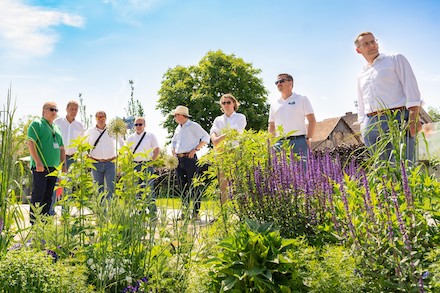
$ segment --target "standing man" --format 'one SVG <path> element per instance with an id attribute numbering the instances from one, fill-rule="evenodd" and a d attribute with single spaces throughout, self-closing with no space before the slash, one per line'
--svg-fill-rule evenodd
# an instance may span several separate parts
<path id="1" fill-rule="evenodd" d="M 84 134 L 84 128 L 83 124 L 79 121 L 75 119 L 77 115 L 79 107 L 78 102 L 74 101 L 69 101 L 66 108 L 67 115 L 64 117 L 60 117 L 54 120 L 54 123 L 60 127 L 63 140 L 65 147 L 67 170 L 73 162 L 73 154 L 78 150 L 72 146 L 72 141 L 76 139 Z"/>
<path id="2" fill-rule="evenodd" d="M 59 117 L 54 120 L 54 124 L 56 124 L 60 128 L 64 144 L 65 144 L 66 162 L 66 167 L 68 171 L 73 161 L 73 155 L 76 151 L 76 148 L 72 147 L 71 146 L 73 140 L 84 134 L 84 129 L 83 124 L 79 121 L 75 119 L 77 115 L 78 111 L 79 105 L 76 101 L 69 101 L 66 108 L 67 115 L 64 117 Z M 54 192 L 52 198 L 52 204 L 49 211 L 49 214 L 54 215 L 55 213 L 54 209 L 54 205 L 57 199 L 56 196 L 56 192 Z"/>
<path id="3" fill-rule="evenodd" d="M 171 113 L 178 125 L 171 140 L 172 154 L 178 158 L 178 166 L 176 170 L 178 181 L 182 194 L 182 202 L 187 212 L 189 207 L 190 197 L 195 194 L 194 203 L 194 209 L 192 215 L 194 220 L 197 220 L 201 203 L 200 202 L 201 193 L 192 186 L 192 180 L 195 174 L 197 174 L 197 159 L 196 152 L 200 150 L 205 145 L 209 143 L 210 139 L 209 134 L 197 123 L 188 119 L 190 117 L 188 108 L 184 106 L 177 106 L 175 110 Z M 185 214 L 182 212 L 181 219 L 185 219 Z"/>
<path id="4" fill-rule="evenodd" d="M 145 187 L 145 179 L 152 175 L 154 172 L 154 166 L 149 166 L 145 167 L 147 162 L 156 160 L 159 155 L 159 145 L 156 137 L 154 134 L 146 132 L 145 129 L 146 123 L 144 117 L 137 117 L 135 120 L 135 132 L 127 138 L 127 144 L 131 143 L 130 149 L 131 149 L 134 155 L 134 160 L 136 164 L 135 169 L 136 172 L 144 171 L 145 175 L 144 179 L 140 178 L 138 184 Z M 151 203 L 149 207 L 151 213 L 155 214 L 156 210 L 155 199 L 154 183 L 154 179 L 149 179 L 148 182 L 150 189 L 151 199 Z M 137 195 L 139 197 L 141 193 Z"/>
<path id="5" fill-rule="evenodd" d="M 273 135 L 280 136 L 287 133 L 294 132 L 291 136 L 281 139 L 276 143 L 275 147 L 280 147 L 284 140 L 289 140 L 289 145 L 293 145 L 294 153 L 306 155 L 308 150 L 311 146 L 312 139 L 316 125 L 316 121 L 313 109 L 307 97 L 299 95 L 293 92 L 294 81 L 292 76 L 286 73 L 278 74 L 275 84 L 282 96 L 279 99 L 271 104 L 269 115 L 269 124 L 268 131 Z M 280 125 L 282 127 L 283 133 L 277 133 L 277 129 Z M 305 118 L 308 120 L 308 129 L 306 129 Z"/>
<path id="6" fill-rule="evenodd" d="M 116 143 L 116 139 L 108 134 L 106 122 L 106 113 L 103 111 L 98 111 L 95 116 L 97 122 L 95 127 L 92 127 L 86 130 L 85 135 L 87 136 L 86 141 L 93 147 L 89 154 L 89 157 L 96 161 L 94 164 L 95 169 L 92 169 L 92 175 L 95 182 L 98 183 L 100 192 L 104 191 L 104 183 L 105 183 L 107 194 L 107 198 L 111 198 L 115 189 L 116 167 L 114 161 L 117 155 Z M 125 142 L 120 138 L 118 138 L 118 145 L 123 146 Z"/>
<path id="7" fill-rule="evenodd" d="M 61 132 L 58 126 L 53 123 L 57 115 L 57 104 L 53 102 L 47 102 L 43 105 L 42 118 L 36 120 L 31 123 L 28 129 L 28 141 L 27 143 L 31 157 L 31 168 L 33 175 L 33 186 L 30 205 L 30 221 L 33 225 L 35 221 L 34 208 L 38 203 L 42 208 L 41 215 L 48 215 L 51 204 L 51 200 L 57 178 L 53 176 L 48 176 L 48 174 L 54 171 L 56 167 L 63 163 L 63 171 L 67 171 L 65 164 L 66 157 Z"/>
<path id="8" fill-rule="evenodd" d="M 402 121 L 401 118 L 410 125 L 406 135 L 406 157 L 409 161 L 414 162 L 415 150 L 415 142 L 414 138 L 416 134 L 421 128 L 421 124 L 419 120 L 419 109 L 422 102 L 416 79 L 409 63 L 403 55 L 399 54 L 391 55 L 379 54 L 379 47 L 376 39 L 371 32 L 362 32 L 355 39 L 356 52 L 362 55 L 367 62 L 358 77 L 358 105 L 359 109 L 358 120 L 362 127 L 364 140 L 367 147 L 373 146 L 369 149 L 374 152 L 375 145 L 380 139 L 380 135 L 389 132 L 388 119 L 387 115 L 384 115 L 386 111 L 396 116 L 397 121 Z M 380 157 L 385 160 L 395 160 L 390 157 L 393 146 L 389 143 L 386 150 Z M 407 123 L 401 123 L 401 128 L 406 127 Z"/>

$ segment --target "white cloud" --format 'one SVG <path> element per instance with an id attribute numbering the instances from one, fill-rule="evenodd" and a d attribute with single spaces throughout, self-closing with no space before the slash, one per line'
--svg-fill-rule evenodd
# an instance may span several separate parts
<path id="1" fill-rule="evenodd" d="M 29 57 L 36 56 L 42 56 L 51 53 L 59 37 L 57 33 L 52 28 L 59 25 L 64 25 L 76 27 L 83 27 L 85 20 L 80 16 L 46 9 L 39 7 L 25 5 L 19 1 L 2 1 L 0 3 L 0 40 L 1 46 L 13 55 L 17 56 L 24 55 Z"/>

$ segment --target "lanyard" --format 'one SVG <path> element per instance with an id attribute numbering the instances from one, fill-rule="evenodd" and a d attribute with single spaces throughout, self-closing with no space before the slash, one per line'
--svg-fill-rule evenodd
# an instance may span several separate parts
<path id="1" fill-rule="evenodd" d="M 43 119 L 43 120 L 49 128 L 51 132 L 53 137 L 54 143 L 57 143 L 56 134 L 55 130 L 54 130 L 52 125 L 50 125 L 48 121 L 44 118 Z"/>

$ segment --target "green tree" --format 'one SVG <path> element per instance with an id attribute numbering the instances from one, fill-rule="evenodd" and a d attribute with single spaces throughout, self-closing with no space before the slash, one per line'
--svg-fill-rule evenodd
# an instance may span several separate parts
<path id="1" fill-rule="evenodd" d="M 428 107 L 428 113 L 434 122 L 436 122 L 440 121 L 440 110 L 433 107 Z"/>
<path id="2" fill-rule="evenodd" d="M 173 118 L 167 115 L 179 105 L 183 105 L 188 107 L 193 120 L 197 122 L 207 131 L 211 128 L 214 118 L 222 114 L 218 101 L 223 94 L 231 93 L 238 99 L 241 105 L 238 111 L 246 115 L 248 121 L 247 128 L 256 130 L 267 129 L 267 122 L 269 106 L 267 102 L 267 92 L 259 75 L 262 70 L 253 68 L 251 63 L 248 63 L 232 54 L 228 55 L 220 51 L 209 51 L 201 60 L 198 65 L 189 67 L 177 66 L 168 70 L 164 75 L 159 93 L 159 99 L 157 107 L 167 119 L 162 124 L 171 136 L 176 126 Z"/>

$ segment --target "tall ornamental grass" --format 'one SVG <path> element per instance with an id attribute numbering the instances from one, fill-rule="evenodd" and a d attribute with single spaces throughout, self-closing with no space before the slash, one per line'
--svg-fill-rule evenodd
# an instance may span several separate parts
<path id="1" fill-rule="evenodd" d="M 11 88 L 7 92 L 6 104 L 0 112 L 0 257 L 5 254 L 13 239 L 15 231 L 12 225 L 14 221 L 23 217 L 15 204 L 18 198 L 21 198 L 21 178 L 25 169 L 18 160 L 16 149 L 17 144 L 26 143 L 20 140 L 16 130 L 13 126 L 14 115 L 16 108 L 12 101 L 11 94 Z"/>

